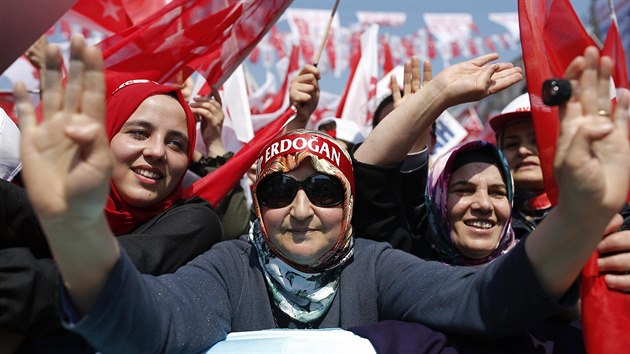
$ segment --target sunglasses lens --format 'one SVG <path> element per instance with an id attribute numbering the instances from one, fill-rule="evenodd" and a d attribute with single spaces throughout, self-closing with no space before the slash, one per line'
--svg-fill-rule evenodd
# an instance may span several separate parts
<path id="1" fill-rule="evenodd" d="M 308 182 L 304 188 L 309 199 L 314 205 L 322 207 L 328 207 L 337 205 L 344 201 L 345 194 L 343 184 L 339 179 L 325 174 L 317 174 L 312 176 L 307 180 Z"/>
<path id="2" fill-rule="evenodd" d="M 299 183 L 291 177 L 281 174 L 273 174 L 262 180 L 258 186 L 256 191 L 258 199 L 262 205 L 272 208 L 281 208 L 291 204 L 297 193 Z"/>
<path id="3" fill-rule="evenodd" d="M 302 182 L 297 181 L 293 177 L 282 174 L 272 174 L 261 181 L 257 187 L 256 191 L 259 202 L 263 205 L 270 208 L 282 208 L 292 203 L 300 187 L 303 188 L 310 202 L 315 205 L 321 207 L 329 207 L 337 205 L 344 201 L 345 195 L 343 184 L 339 179 L 325 174 L 314 174 Z"/>

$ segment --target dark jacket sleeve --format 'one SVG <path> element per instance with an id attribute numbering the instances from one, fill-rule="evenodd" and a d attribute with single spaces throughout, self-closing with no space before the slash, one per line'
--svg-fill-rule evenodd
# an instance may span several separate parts
<path id="1" fill-rule="evenodd" d="M 0 328 L 24 334 L 35 335 L 41 335 L 60 328 L 60 323 L 55 311 L 55 301 L 59 284 L 59 274 L 53 260 L 49 258 L 41 259 L 36 259 L 28 248 L 14 247 L 0 250 Z"/>
<path id="2" fill-rule="evenodd" d="M 353 214 L 353 226 L 355 233 L 359 237 L 390 243 L 394 247 L 427 259 L 429 252 L 423 237 L 426 232 L 426 212 L 424 200 L 424 193 L 427 177 L 427 163 L 413 170 L 405 172 L 400 172 L 400 166 L 379 166 L 362 163 L 353 158 L 356 192 Z"/>
<path id="3" fill-rule="evenodd" d="M 137 269 L 142 273 L 157 275 L 171 273 L 211 247 L 216 243 L 222 240 L 222 230 L 221 223 L 209 204 L 201 198 L 197 197 L 189 200 L 180 202 L 141 226 L 131 234 L 117 237 L 118 241 L 125 250 Z"/>
<path id="4" fill-rule="evenodd" d="M 131 260 L 141 272 L 153 274 L 171 273 L 221 240 L 222 231 L 220 222 L 208 203 L 198 197 L 185 201 L 181 201 L 169 209 L 138 228 L 132 234 L 119 236 L 119 242 L 129 255 Z M 35 255 L 39 249 L 28 247 L 10 247 L 0 250 L 0 327 L 32 336 L 43 335 L 61 328 L 55 308 L 55 297 L 57 293 L 60 275 L 54 261 L 49 257 L 40 258 Z M 14 219 L 4 228 L 15 232 L 25 232 L 40 229 L 33 214 L 31 219 L 21 219 L 19 223 Z M 11 210 L 31 210 L 27 199 L 16 199 L 25 203 L 18 208 L 16 203 Z M 8 212 L 2 216 L 13 215 Z M 22 195 L 18 188 L 18 196 Z M 28 222 L 32 225 L 22 225 Z"/>
<path id="5" fill-rule="evenodd" d="M 239 183 L 224 197 L 224 198 L 215 209 L 215 211 L 222 222 L 224 231 L 223 234 L 223 240 L 236 239 L 249 232 L 250 222 L 253 216 L 251 209 L 248 204 L 245 196 L 245 192 Z M 190 166 L 190 170 L 202 177 L 207 175 L 226 163 L 235 153 L 229 152 L 222 156 L 212 157 L 205 157 Z"/>
<path id="6" fill-rule="evenodd" d="M 423 323 L 437 330 L 489 338 L 497 338 L 525 331 L 551 315 L 572 308 L 578 300 L 579 293 L 574 286 L 559 300 L 553 298 L 542 287 L 526 254 L 523 243 L 519 243 L 508 253 L 498 258 L 484 267 L 474 267 L 451 266 L 436 262 L 423 261 L 395 250 L 386 250 L 381 253 L 378 260 L 374 262 L 377 266 L 377 286 L 379 290 L 379 310 L 385 320 L 390 319 Z"/>
<path id="7" fill-rule="evenodd" d="M 28 247 L 36 258 L 52 257 L 51 256 L 47 243 L 38 221 L 28 199 L 26 192 L 23 188 L 6 181 L 0 179 L 0 249 L 4 249 L 12 247 Z"/>

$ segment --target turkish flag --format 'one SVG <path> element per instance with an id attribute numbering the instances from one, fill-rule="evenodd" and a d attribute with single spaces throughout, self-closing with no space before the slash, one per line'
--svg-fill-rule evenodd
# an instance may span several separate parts
<path id="1" fill-rule="evenodd" d="M 219 2 L 210 0 L 175 0 L 141 22 L 99 43 L 103 53 L 108 92 L 113 92 L 121 83 L 133 79 L 149 79 L 161 83 L 182 81 L 195 70 L 201 73 L 211 85 L 218 88 L 244 59 L 289 5 L 291 0 L 254 0 L 250 1 L 228 0 Z"/>
<path id="2" fill-rule="evenodd" d="M 604 43 L 604 47 L 602 50 L 602 55 L 606 55 L 612 58 L 615 63 L 613 74 L 613 79 L 617 88 L 629 88 L 628 76 L 627 69 L 625 65 L 626 61 L 624 50 L 618 27 L 615 21 L 612 20 Z"/>
<path id="3" fill-rule="evenodd" d="M 72 19 L 89 28 L 95 27 L 100 30 L 111 33 L 117 33 L 129 28 L 133 24 L 123 5 L 123 0 L 78 0 L 72 8 L 70 15 Z"/>

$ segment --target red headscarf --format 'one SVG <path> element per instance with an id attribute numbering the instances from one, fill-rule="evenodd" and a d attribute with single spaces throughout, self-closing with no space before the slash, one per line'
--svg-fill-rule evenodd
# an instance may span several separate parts
<path id="1" fill-rule="evenodd" d="M 163 85 L 147 80 L 132 80 L 121 85 L 110 97 L 106 103 L 106 120 L 105 125 L 107 136 L 110 141 L 120 130 L 123 125 L 136 110 L 144 100 L 153 95 L 168 94 L 174 94 L 185 112 L 187 123 L 187 131 L 189 140 L 188 147 L 188 158 L 191 162 L 195 146 L 196 128 L 194 116 L 179 89 Z M 181 179 L 174 191 L 159 202 L 152 206 L 139 208 L 131 205 L 124 201 L 120 196 L 115 185 L 110 183 L 111 191 L 105 209 L 106 216 L 110 226 L 115 235 L 120 235 L 132 231 L 142 223 L 147 221 L 168 208 L 182 196 Z"/>

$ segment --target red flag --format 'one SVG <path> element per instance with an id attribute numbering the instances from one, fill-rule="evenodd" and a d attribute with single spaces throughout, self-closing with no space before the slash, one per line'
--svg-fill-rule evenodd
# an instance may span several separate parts
<path id="1" fill-rule="evenodd" d="M 284 48 L 284 35 L 282 34 L 278 31 L 276 26 L 272 26 L 271 31 L 270 40 L 273 46 L 276 50 L 278 54 L 278 58 L 283 58 L 287 56 L 286 52 Z"/>
<path id="2" fill-rule="evenodd" d="M 183 192 L 183 198 L 190 198 L 195 196 L 199 196 L 211 203 L 213 206 L 217 206 L 229 191 L 234 188 L 241 178 L 256 160 L 257 156 L 264 146 L 280 132 L 282 128 L 289 119 L 295 116 L 296 111 L 294 107 L 290 107 L 283 115 L 257 133 L 253 139 L 246 144 L 227 162 L 222 166 L 195 182 Z"/>
<path id="3" fill-rule="evenodd" d="M 553 163 L 556 141 L 559 130 L 557 109 L 543 105 L 541 97 L 542 84 L 544 80 L 553 77 L 562 77 L 564 71 L 573 58 L 582 54 L 587 46 L 594 45 L 593 41 L 588 35 L 567 0 L 519 0 L 519 19 L 522 49 L 533 120 L 544 179 L 546 191 L 553 204 L 557 203 L 558 192 L 553 173 Z M 626 335 L 630 330 L 630 297 L 608 289 L 601 274 L 597 270 L 597 252 L 595 252 L 582 272 L 581 296 L 583 328 L 586 348 L 590 354 L 616 353 L 625 352 L 630 346 L 630 337 Z"/>
<path id="4" fill-rule="evenodd" d="M 71 9 L 72 15 L 77 16 L 79 22 L 89 27 L 94 27 L 94 24 L 99 29 L 114 33 L 120 32 L 128 28 L 133 24 L 123 6 L 123 0 L 78 0 Z"/>
<path id="5" fill-rule="evenodd" d="M 266 114 L 274 112 L 280 110 L 286 100 L 286 96 L 288 95 L 290 81 L 295 73 L 299 70 L 299 56 L 300 50 L 299 45 L 292 47 L 289 63 L 285 77 L 279 91 L 274 95 L 270 97 L 271 99 L 268 104 L 265 105 L 263 112 L 259 112 L 262 114 Z"/>
<path id="6" fill-rule="evenodd" d="M 565 69 L 575 56 L 582 55 L 586 47 L 594 44 L 593 40 L 589 37 L 571 6 L 566 0 L 519 0 L 519 21 L 522 47 L 528 90 L 530 98 L 533 120 L 544 179 L 547 193 L 553 204 L 557 203 L 558 192 L 556 182 L 553 176 L 553 162 L 555 154 L 555 145 L 559 130 L 557 108 L 552 108 L 544 105 L 541 98 L 542 84 L 544 80 L 554 77 L 562 77 Z"/>
<path id="7" fill-rule="evenodd" d="M 351 39 L 351 43 L 352 47 L 350 59 L 350 72 L 346 86 L 334 117 L 341 117 L 346 101 L 350 87 L 352 83 L 359 63 L 361 58 L 361 52 L 360 33 L 353 33 Z"/>
<path id="8" fill-rule="evenodd" d="M 383 72 L 387 73 L 393 70 L 394 65 L 393 64 L 392 54 L 391 49 L 389 45 L 389 38 L 387 37 L 383 37 L 382 41 L 383 55 L 384 59 L 383 68 Z"/>
<path id="9" fill-rule="evenodd" d="M 626 60 L 623 46 L 617 25 L 615 21 L 611 21 L 611 23 L 604 44 L 602 51 L 602 55 L 606 55 L 612 58 L 615 63 L 613 74 L 614 81 L 617 88 L 629 88 L 628 75 L 625 64 Z"/>
<path id="10" fill-rule="evenodd" d="M 133 24 L 137 24 L 143 21 L 151 15 L 166 6 L 168 2 L 167 0 L 121 0 L 125 11 L 128 17 Z"/>
<path id="11" fill-rule="evenodd" d="M 630 341 L 628 334 L 630 327 L 630 303 L 628 294 L 608 289 L 603 276 L 599 274 L 597 263 L 599 255 L 596 251 L 591 257 L 582 272 L 581 287 L 582 317 L 585 344 L 588 354 L 598 354 L 625 353 L 630 347 Z"/>
<path id="12" fill-rule="evenodd" d="M 108 91 L 111 92 L 122 83 L 131 79 L 144 78 L 162 83 L 187 78 L 194 69 L 198 71 L 215 87 L 220 86 L 234 69 L 240 64 L 291 2 L 291 0 L 254 0 L 245 2 L 236 0 L 219 1 L 203 0 L 175 0 L 143 21 L 103 41 L 99 45 L 103 51 Z"/>

